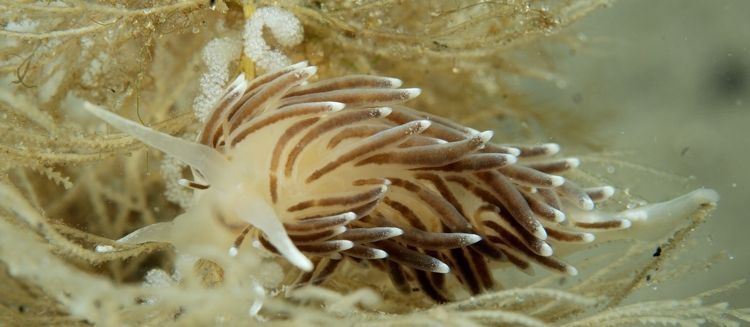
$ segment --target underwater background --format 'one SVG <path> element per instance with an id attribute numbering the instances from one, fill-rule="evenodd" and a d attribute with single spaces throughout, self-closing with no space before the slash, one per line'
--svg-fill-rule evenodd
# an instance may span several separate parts
<path id="1" fill-rule="evenodd" d="M 697 233 L 695 240 L 698 244 L 682 260 L 691 260 L 692 255 L 725 252 L 728 258 L 709 268 L 691 273 L 678 282 L 664 284 L 655 289 L 645 289 L 639 296 L 653 298 L 667 294 L 680 297 L 705 288 L 750 276 L 750 244 L 747 233 L 747 204 L 750 197 L 750 176 L 747 163 L 750 146 L 750 23 L 746 13 L 750 12 L 750 1 L 639 1 L 617 1 L 611 8 L 597 11 L 572 27 L 599 45 L 560 60 L 568 85 L 563 89 L 545 88 L 551 98 L 538 100 L 545 104 L 572 104 L 589 115 L 609 117 L 595 132 L 596 136 L 608 139 L 610 148 L 627 151 L 631 161 L 671 174 L 688 177 L 684 190 L 699 186 L 715 188 L 722 197 L 714 214 Z M 647 178 L 634 177 L 628 186 L 639 193 L 657 196 L 664 191 L 663 184 L 648 183 Z M 750 292 L 744 291 L 730 296 L 730 301 L 741 307 L 750 305 Z M 646 182 L 647 187 L 640 187 L 638 182 Z"/>
<path id="2" fill-rule="evenodd" d="M 746 209 L 750 194 L 750 35 L 750 1 L 645 0 L 485 1 L 256 1 L 96 1 L 0 1 L 0 269 L 0 325 L 93 325 L 218 323 L 240 326 L 278 317 L 278 323 L 406 324 L 420 321 L 429 326 L 456 323 L 577 326 L 630 325 L 636 320 L 612 320 L 605 310 L 651 301 L 682 300 L 750 277 L 750 244 Z M 649 261 L 659 244 L 644 244 L 629 271 L 602 273 L 617 283 L 587 280 L 598 268 L 584 269 L 578 279 L 563 280 L 540 269 L 534 278 L 502 270 L 511 291 L 442 307 L 416 296 L 404 299 L 388 293 L 360 291 L 358 282 L 379 279 L 352 266 L 352 276 L 287 298 L 274 287 L 284 280 L 283 264 L 249 258 L 224 276 L 224 288 L 216 289 L 169 275 L 170 257 L 160 246 L 118 248 L 112 241 L 143 225 L 170 220 L 181 213 L 189 198 L 175 189 L 175 177 L 189 175 L 185 169 L 80 111 L 81 99 L 97 102 L 125 117 L 186 138 L 194 138 L 197 124 L 193 111 L 206 89 L 202 79 L 223 63 L 229 77 L 248 66 L 237 45 L 206 51 L 211 40 L 241 41 L 243 27 L 250 7 L 279 6 L 294 14 L 306 29 L 303 42 L 283 50 L 293 61 L 308 60 L 326 77 L 355 73 L 374 73 L 402 78 L 406 87 L 421 86 L 423 94 L 408 105 L 447 117 L 471 127 L 494 130 L 496 142 L 524 143 L 557 142 L 565 154 L 580 157 L 589 181 L 604 181 L 618 189 L 617 207 L 665 201 L 700 187 L 716 189 L 722 200 L 688 238 L 674 243 L 677 248 L 634 292 L 621 286 Z M 674 322 L 750 321 L 750 307 L 748 287 L 738 283 L 705 302 L 652 305 L 674 308 Z M 572 259 L 584 263 L 616 249 L 623 256 L 628 245 L 600 248 Z M 259 293 L 242 278 L 252 275 L 269 291 Z M 248 315 L 248 306 L 263 303 L 261 316 Z M 114 254 L 95 251 L 102 243 L 117 248 Z M 537 294 L 513 293 L 514 288 L 544 289 Z M 628 297 L 607 307 L 606 302 L 621 295 Z M 724 301 L 713 311 L 696 310 Z M 449 35 L 431 39 L 445 28 Z M 641 316 L 652 313 L 645 304 Z"/>

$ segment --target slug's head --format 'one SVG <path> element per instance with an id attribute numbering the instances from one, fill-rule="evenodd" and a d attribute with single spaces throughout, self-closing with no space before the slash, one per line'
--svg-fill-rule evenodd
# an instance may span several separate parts
<path id="1" fill-rule="evenodd" d="M 206 145 L 181 139 L 152 129 L 116 115 L 99 106 L 86 102 L 83 107 L 89 112 L 116 128 L 131 135 L 148 145 L 177 158 L 190 166 L 206 179 L 211 188 L 206 195 L 210 201 L 216 201 L 211 205 L 216 207 L 220 214 L 229 215 L 250 224 L 265 234 L 269 242 L 285 257 L 293 264 L 304 271 L 310 271 L 313 267 L 312 262 L 298 250 L 289 238 L 273 209 L 262 197 L 253 196 L 253 188 L 231 174 L 237 170 L 219 151 Z"/>

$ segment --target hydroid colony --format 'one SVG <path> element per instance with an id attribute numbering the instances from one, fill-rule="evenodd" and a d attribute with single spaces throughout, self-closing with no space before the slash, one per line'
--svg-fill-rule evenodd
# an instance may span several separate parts
<path id="1" fill-rule="evenodd" d="M 258 13 L 291 29 L 268 37 L 278 25 L 246 22 L 240 3 L 192 1 L 170 2 L 1 2 L 3 42 L 0 97 L 3 113 L 0 210 L 0 277 L 4 288 L 0 321 L 21 325 L 80 324 L 161 324 L 246 325 L 258 322 L 303 323 L 498 325 L 630 325 L 637 322 L 732 323 L 747 317 L 747 312 L 701 302 L 713 293 L 690 299 L 620 306 L 621 301 L 656 271 L 670 272 L 668 261 L 710 208 L 717 195 L 702 189 L 668 202 L 621 211 L 632 200 L 616 192 L 613 200 L 596 204 L 614 209 L 586 210 L 614 190 L 610 188 L 563 190 L 565 184 L 583 177 L 574 159 L 557 157 L 557 145 L 501 146 L 509 134 L 479 132 L 434 115 L 407 109 L 406 105 L 454 117 L 473 108 L 514 116 L 518 113 L 493 106 L 501 92 L 504 105 L 522 108 L 522 97 L 505 91 L 508 85 L 496 76 L 515 75 L 557 80 L 540 48 L 554 40 L 562 28 L 605 2 L 576 0 L 541 3 L 535 1 L 458 3 L 429 1 L 315 2 L 277 1 Z M 236 73 L 241 50 L 278 50 L 285 47 L 280 60 L 253 60 L 261 70 L 275 71 L 294 61 L 309 60 L 312 65 L 293 68 L 298 80 L 230 80 Z M 102 107 L 89 107 L 107 120 L 194 167 L 192 181 L 167 159 L 158 172 L 156 152 L 137 151 L 141 143 L 107 129 L 84 111 L 83 99 Z M 319 120 L 289 139 L 278 156 L 277 201 L 273 202 L 271 164 L 278 141 L 260 140 L 262 135 L 281 135 L 302 118 Z M 273 96 L 263 108 L 218 102 L 230 83 L 232 92 L 253 97 L 262 89 Z M 315 126 L 360 112 L 372 113 L 366 119 L 302 142 Z M 357 96 L 282 104 L 306 92 L 319 97 L 322 91 L 309 88 L 328 84 Z M 546 264 L 569 273 L 579 269 L 579 277 L 560 279 L 557 274 L 520 278 L 514 272 Z M 164 181 L 195 189 L 195 200 L 183 197 L 179 188 L 167 186 L 172 198 L 192 205 L 184 214 L 163 200 Z M 310 174 L 376 140 L 384 142 L 307 183 Z M 521 194 L 533 216 L 492 209 L 511 206 L 499 195 Z M 364 89 L 404 96 L 389 102 L 352 102 Z M 425 90 L 417 99 L 415 89 L 400 89 L 398 79 L 349 75 L 378 73 L 397 76 Z M 600 245 L 601 258 L 587 246 L 618 238 L 649 241 L 628 243 L 622 248 Z M 212 111 L 224 122 L 235 109 L 248 113 L 231 125 L 211 123 Z M 508 192 L 498 192 L 484 177 L 500 176 L 510 181 Z M 544 191 L 560 198 L 560 203 L 540 202 L 555 210 L 531 205 Z M 660 257 L 652 258 L 653 240 L 671 234 Z M 164 136 L 202 130 L 200 142 Z M 577 244 L 556 241 L 554 231 L 575 233 Z M 612 220 L 611 227 L 630 228 L 606 232 L 587 229 Z M 288 177 L 285 170 L 294 146 L 301 145 Z M 254 130 L 274 116 L 304 112 Z M 302 217 L 337 216 L 304 224 Z M 456 219 L 444 223 L 436 208 Z M 425 206 L 424 195 L 435 201 L 441 207 Z M 272 251 L 277 250 L 297 266 L 289 265 Z M 436 306 L 429 298 L 456 301 Z M 264 215 L 243 214 L 260 208 L 267 210 Z M 384 137 L 404 132 L 403 141 Z M 563 38 L 565 46 L 576 47 L 577 41 Z M 598 181 L 583 178 L 581 184 L 600 185 Z M 148 226 L 117 242 L 113 241 L 143 226 Z M 400 290 L 413 287 L 421 290 L 399 295 Z M 582 249 L 583 259 L 568 255 Z M 256 38 L 240 38 L 242 29 Z M 324 286 L 284 287 L 308 283 Z M 418 218 L 408 220 L 406 207 Z M 137 123 L 128 123 L 110 110 Z M 371 209 L 357 205 L 375 202 Z M 524 50 L 521 60 L 513 50 Z M 347 80 L 359 86 L 341 86 Z"/>

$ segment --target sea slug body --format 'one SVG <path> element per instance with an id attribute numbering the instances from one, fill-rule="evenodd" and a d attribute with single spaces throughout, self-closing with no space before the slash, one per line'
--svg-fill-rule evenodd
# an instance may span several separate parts
<path id="1" fill-rule="evenodd" d="M 157 132 L 87 103 L 84 108 L 115 127 L 191 165 L 195 180 L 180 183 L 195 190 L 196 213 L 171 223 L 148 226 L 124 238 L 122 242 L 174 241 L 180 251 L 174 228 L 191 229 L 197 239 L 210 238 L 208 225 L 221 229 L 215 243 L 226 247 L 228 256 L 238 255 L 246 235 L 303 271 L 297 283 L 320 283 L 333 273 L 342 260 L 362 260 L 388 273 L 396 289 L 408 292 L 415 286 L 438 302 L 452 300 L 446 285 L 446 274 L 451 274 L 474 295 L 495 286 L 489 263 L 503 260 L 527 272 L 533 263 L 563 273 L 576 275 L 577 269 L 558 258 L 578 243 L 591 243 L 596 239 L 637 238 L 642 230 L 650 237 L 663 236 L 674 223 L 703 205 L 719 201 L 716 192 L 702 188 L 675 200 L 616 213 L 600 212 L 595 205 L 615 194 L 611 186 L 584 188 L 561 176 L 580 165 L 576 158 L 560 158 L 558 144 L 522 146 L 491 143 L 492 131 L 479 132 L 446 119 L 405 107 L 403 103 L 420 95 L 419 88 L 402 88 L 399 79 L 360 74 L 308 82 L 317 70 L 303 62 L 277 70 L 247 81 L 243 75 L 234 80 L 207 119 L 196 142 L 191 142 Z"/>

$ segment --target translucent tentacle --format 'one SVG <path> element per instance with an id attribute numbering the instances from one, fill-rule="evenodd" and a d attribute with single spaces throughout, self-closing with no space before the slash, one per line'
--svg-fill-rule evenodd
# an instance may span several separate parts
<path id="1" fill-rule="evenodd" d="M 177 158 L 198 170 L 205 175 L 209 182 L 215 182 L 218 180 L 216 173 L 224 169 L 228 164 L 225 158 L 217 151 L 205 145 L 185 140 L 163 133 L 121 117 L 99 106 L 86 102 L 84 102 L 84 109 L 116 128 L 134 137 L 150 146 L 158 149 L 168 154 Z"/>
<path id="2" fill-rule="evenodd" d="M 241 219 L 252 225 L 264 233 L 267 239 L 279 252 L 284 257 L 291 263 L 303 271 L 310 271 L 314 268 L 312 263 L 294 244 L 286 232 L 284 227 L 278 218 L 274 210 L 264 202 L 256 198 L 243 198 L 243 201 L 235 201 L 234 206 L 235 214 Z"/>

